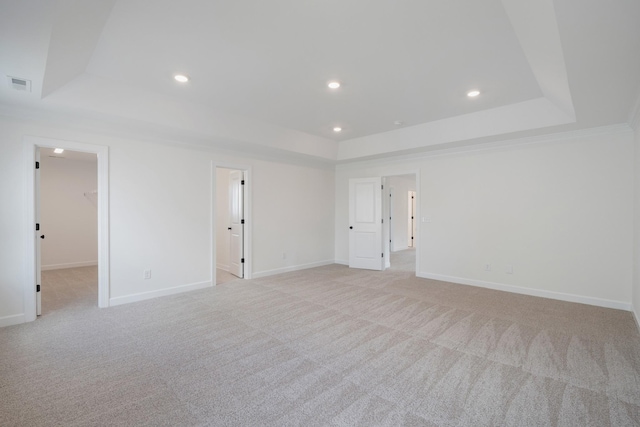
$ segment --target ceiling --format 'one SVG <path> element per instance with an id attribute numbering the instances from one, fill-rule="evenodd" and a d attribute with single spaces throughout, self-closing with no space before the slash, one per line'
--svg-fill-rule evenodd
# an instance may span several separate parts
<path id="1" fill-rule="evenodd" d="M 35 116 L 72 123 L 84 121 L 157 134 L 169 139 L 246 151 L 293 154 L 330 162 L 355 160 L 494 140 L 627 123 L 636 108 L 640 91 L 640 8 L 638 0 L 538 0 L 530 3 L 517 0 L 469 0 L 447 1 L 401 0 L 301 1 L 121 0 L 3 0 L 0 21 L 0 77 L 11 76 L 31 80 L 32 92 L 16 91 L 8 84 L 0 84 L 0 113 Z M 172 80 L 176 73 L 188 74 L 190 81 L 184 85 Z M 334 79 L 341 83 L 340 89 L 330 90 L 326 84 Z M 482 93 L 473 99 L 465 94 L 474 88 Z"/>
<path id="2" fill-rule="evenodd" d="M 40 151 L 40 158 L 49 158 L 63 160 L 69 160 L 87 162 L 97 163 L 97 155 L 94 153 L 89 153 L 67 150 L 65 150 L 61 153 L 55 153 L 53 148 L 47 148 L 43 147 L 39 149 Z"/>

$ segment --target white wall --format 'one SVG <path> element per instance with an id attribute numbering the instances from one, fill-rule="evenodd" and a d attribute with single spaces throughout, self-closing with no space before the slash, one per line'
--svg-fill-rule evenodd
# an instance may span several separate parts
<path id="1" fill-rule="evenodd" d="M 229 203 L 229 175 L 232 170 L 223 168 L 216 168 L 216 215 L 217 219 L 216 226 L 216 261 L 217 267 L 228 272 L 230 261 L 230 234 L 228 228 L 230 226 Z"/>
<path id="2" fill-rule="evenodd" d="M 0 119 L 0 243 L 0 326 L 21 322 L 23 313 L 23 280 L 25 273 L 23 259 L 25 255 L 22 232 L 23 226 L 23 211 L 21 207 L 26 203 L 23 186 L 24 176 L 22 156 L 22 147 L 20 143 L 7 143 L 7 141 L 20 141 L 22 137 L 20 130 L 14 126 L 6 126 L 5 122 Z"/>
<path id="3" fill-rule="evenodd" d="M 391 236 L 392 244 L 391 251 L 400 251 L 408 248 L 410 237 L 408 231 L 408 218 L 409 214 L 408 209 L 408 191 L 415 191 L 416 187 L 415 178 L 411 179 L 404 177 L 395 176 L 393 177 L 387 177 L 386 181 L 392 193 L 392 237 Z"/>
<path id="4" fill-rule="evenodd" d="M 29 202 L 26 198 L 23 137 L 29 135 L 109 146 L 110 206 L 110 296 L 112 304 L 147 298 L 174 290 L 183 290 L 211 285 L 214 258 L 212 248 L 212 204 L 215 191 L 212 187 L 212 163 L 241 164 L 249 166 L 254 185 L 252 205 L 253 231 L 252 256 L 254 277 L 287 270 L 328 263 L 333 260 L 334 174 L 330 169 L 261 160 L 139 139 L 125 138 L 0 117 L 0 240 L 0 326 L 23 321 L 24 301 L 26 242 L 31 236 L 23 235 L 26 228 L 25 208 Z M 152 269 L 152 279 L 143 280 L 143 269 Z M 284 250 L 288 256 L 282 260 Z"/>
<path id="5" fill-rule="evenodd" d="M 61 157 L 53 158 L 43 153 L 40 160 L 41 216 L 41 231 L 45 238 L 41 243 L 42 253 L 42 270 L 97 264 L 97 207 L 84 194 L 97 188 L 97 161 L 94 154 L 93 161 L 82 161 Z"/>
<path id="6" fill-rule="evenodd" d="M 626 126 L 540 139 L 536 142 L 474 151 L 461 151 L 401 160 L 374 161 L 339 166 L 336 175 L 336 260 L 348 261 L 348 179 L 375 175 L 386 176 L 419 171 L 418 195 L 419 215 L 432 221 L 419 224 L 418 263 L 420 276 L 628 309 L 631 303 L 633 232 L 633 135 Z M 507 265 L 513 265 L 514 274 L 506 274 Z M 492 271 L 483 271 L 486 263 L 492 264 Z"/>
<path id="7" fill-rule="evenodd" d="M 311 266 L 333 262 L 334 210 L 335 192 L 334 171 L 293 166 L 285 167 L 273 167 L 269 171 L 269 179 L 261 179 L 254 173 L 253 185 L 254 219 L 254 239 L 261 242 L 260 258 L 254 257 L 254 277 L 294 270 L 298 266 Z"/>

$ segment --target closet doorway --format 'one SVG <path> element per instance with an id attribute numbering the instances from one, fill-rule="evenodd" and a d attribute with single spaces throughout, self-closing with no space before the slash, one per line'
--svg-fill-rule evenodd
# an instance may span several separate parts
<path id="1" fill-rule="evenodd" d="M 216 284 L 222 284 L 236 279 L 249 278 L 250 273 L 249 269 L 248 233 L 249 233 L 247 207 L 249 203 L 248 178 L 248 170 L 223 167 L 215 167 L 215 196 L 216 200 L 215 207 L 215 248 Z"/>

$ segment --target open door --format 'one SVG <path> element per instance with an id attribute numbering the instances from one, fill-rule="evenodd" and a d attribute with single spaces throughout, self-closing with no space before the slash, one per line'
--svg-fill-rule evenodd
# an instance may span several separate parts
<path id="1" fill-rule="evenodd" d="M 41 230 L 40 207 L 41 203 L 40 196 L 40 149 L 36 147 L 35 156 L 35 173 L 34 178 L 35 186 L 34 188 L 35 198 L 34 202 L 35 206 L 35 246 L 36 250 L 35 269 L 36 269 L 35 273 L 36 281 L 35 285 L 36 289 L 36 315 L 40 316 L 42 311 L 41 300 L 41 279 L 42 275 L 41 268 L 41 241 L 45 237 Z"/>
<path id="2" fill-rule="evenodd" d="M 350 179 L 349 185 L 349 268 L 355 268 L 377 270 L 383 270 L 384 257 L 382 243 L 382 181 L 381 177 Z"/>
<path id="3" fill-rule="evenodd" d="M 230 239 L 229 272 L 238 277 L 244 278 L 244 172 L 240 170 L 235 170 L 230 173 L 229 180 L 230 225 L 229 229 L 230 233 Z"/>

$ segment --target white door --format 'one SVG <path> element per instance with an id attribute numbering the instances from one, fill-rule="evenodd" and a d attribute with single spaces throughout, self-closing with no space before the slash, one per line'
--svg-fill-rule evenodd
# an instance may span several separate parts
<path id="1" fill-rule="evenodd" d="M 415 197 L 416 191 L 409 191 L 408 194 L 408 247 L 415 247 L 416 218 L 415 217 Z"/>
<path id="2" fill-rule="evenodd" d="M 388 225 L 389 231 L 389 251 L 390 251 L 394 250 L 393 237 L 393 233 L 394 223 L 392 217 L 393 219 L 393 188 L 389 188 L 388 206 L 388 210 L 389 216 L 388 214 L 389 221 Z"/>
<path id="3" fill-rule="evenodd" d="M 349 186 L 349 267 L 376 270 L 382 270 L 384 261 L 382 245 L 382 190 L 381 177 L 350 179 Z"/>
<path id="4" fill-rule="evenodd" d="M 229 183 L 230 221 L 230 273 L 242 278 L 244 277 L 244 171 L 236 170 L 230 173 Z"/>
<path id="5" fill-rule="evenodd" d="M 39 167 L 40 163 L 40 149 L 36 147 L 35 162 L 34 191 L 35 197 L 34 203 L 35 205 L 35 232 L 36 264 L 35 269 L 36 267 L 36 315 L 41 316 L 41 243 L 45 236 L 42 233 L 40 222 L 40 171 Z"/>

